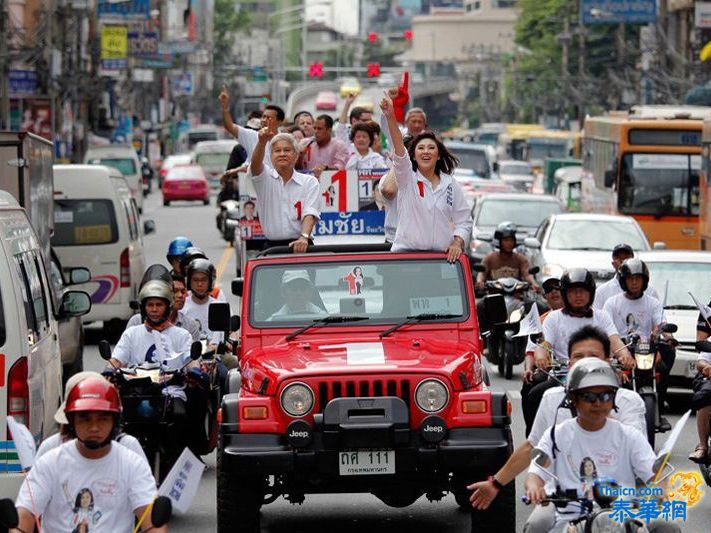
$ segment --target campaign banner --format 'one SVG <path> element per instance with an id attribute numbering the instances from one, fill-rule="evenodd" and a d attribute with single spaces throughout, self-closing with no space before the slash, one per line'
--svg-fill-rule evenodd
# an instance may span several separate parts
<path id="1" fill-rule="evenodd" d="M 384 235 L 384 229 L 385 211 L 358 211 L 356 212 L 322 213 L 321 218 L 314 228 L 314 236 L 367 235 Z"/>

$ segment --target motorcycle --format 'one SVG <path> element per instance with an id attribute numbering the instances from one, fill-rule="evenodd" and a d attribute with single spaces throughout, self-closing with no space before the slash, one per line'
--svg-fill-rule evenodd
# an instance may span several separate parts
<path id="1" fill-rule="evenodd" d="M 630 336 L 626 345 L 635 359 L 636 365 L 633 370 L 623 371 L 629 379 L 624 385 L 638 393 L 644 401 L 646 412 L 647 439 L 651 446 L 654 447 L 656 433 L 663 433 L 670 430 L 671 426 L 667 420 L 660 415 L 659 404 L 659 396 L 657 390 L 657 384 L 660 378 L 660 374 L 656 367 L 657 349 L 663 343 L 671 344 L 675 343 L 674 338 L 666 339 L 662 338 L 663 333 L 672 334 L 676 332 L 678 328 L 675 324 L 663 324 L 658 333 L 646 341 L 642 341 L 639 335 L 634 334 Z"/>
<path id="2" fill-rule="evenodd" d="M 141 161 L 142 189 L 143 196 L 145 197 L 152 191 L 152 187 L 154 175 L 154 171 L 153 171 L 147 158 L 143 157 Z"/>
<path id="3" fill-rule="evenodd" d="M 187 445 L 186 440 L 179 438 L 187 434 L 184 429 L 187 419 L 187 399 L 184 390 L 189 385 L 184 366 L 177 370 L 162 370 L 158 363 L 146 363 L 130 368 L 117 368 L 113 380 L 118 388 L 122 404 L 122 431 L 135 437 L 140 443 L 151 465 L 156 482 L 161 483 Z M 111 358 L 111 347 L 107 341 L 99 341 L 99 352 L 102 358 L 108 362 Z M 200 342 L 194 342 L 191 348 L 190 360 L 194 361 L 200 358 L 202 349 Z"/>
<path id="4" fill-rule="evenodd" d="M 239 202 L 237 200 L 229 199 L 219 203 L 219 211 L 216 220 L 216 224 L 224 240 L 232 244 L 235 236 L 235 232 L 239 226 L 239 222 L 241 215 Z"/>

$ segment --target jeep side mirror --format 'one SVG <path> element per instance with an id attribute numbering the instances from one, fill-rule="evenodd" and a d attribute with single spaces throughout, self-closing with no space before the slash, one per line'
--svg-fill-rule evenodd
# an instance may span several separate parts
<path id="1" fill-rule="evenodd" d="M 172 502 L 167 496 L 159 496 L 154 500 L 151 512 L 151 519 L 153 527 L 155 528 L 164 526 L 170 519 L 172 515 Z"/>
<path id="2" fill-rule="evenodd" d="M 241 326 L 241 319 L 239 315 L 232 315 L 230 318 L 230 324 L 229 331 L 236 331 L 240 330 Z"/>
<path id="3" fill-rule="evenodd" d="M 0 525 L 3 531 L 5 530 L 17 528 L 19 524 L 19 517 L 14 501 L 8 498 L 0 499 Z"/>
<path id="4" fill-rule="evenodd" d="M 240 277 L 239 277 L 232 280 L 231 288 L 234 295 L 242 297 L 241 296 L 243 295 L 244 279 Z"/>
<path id="5" fill-rule="evenodd" d="M 202 343 L 198 341 L 194 341 L 191 345 L 190 354 L 190 356 L 192 360 L 196 360 L 200 358 L 202 354 Z"/>
<path id="6" fill-rule="evenodd" d="M 107 361 L 111 359 L 111 347 L 108 341 L 102 339 L 98 344 L 99 353 L 102 358 Z"/>
<path id="7" fill-rule="evenodd" d="M 498 324 L 506 322 L 508 318 L 508 313 L 504 296 L 500 294 L 494 294 L 492 295 L 488 295 L 484 297 L 484 310 L 489 324 Z"/>
<path id="8" fill-rule="evenodd" d="M 541 244 L 539 240 L 537 238 L 533 237 L 528 237 L 524 239 L 524 246 L 531 249 L 539 249 L 541 248 Z"/>
<path id="9" fill-rule="evenodd" d="M 73 291 L 68 291 L 63 294 L 60 306 L 60 315 L 67 317 L 79 317 L 88 313 L 91 309 L 92 304 L 89 294 L 84 291 Z"/>
<path id="10" fill-rule="evenodd" d="M 210 304 L 208 310 L 208 329 L 217 332 L 225 332 L 230 331 L 230 307 L 228 303 L 224 302 L 216 302 Z"/>
<path id="11" fill-rule="evenodd" d="M 86 283 L 91 280 L 91 274 L 88 268 L 81 267 L 76 267 L 68 270 L 68 284 L 71 285 Z"/>

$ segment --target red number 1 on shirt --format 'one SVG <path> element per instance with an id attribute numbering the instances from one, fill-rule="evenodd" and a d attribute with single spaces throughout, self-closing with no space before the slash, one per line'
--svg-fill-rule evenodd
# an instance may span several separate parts
<path id="1" fill-rule="evenodd" d="M 301 220 L 302 216 L 302 205 L 301 201 L 297 201 L 294 205 L 297 215 L 297 220 Z"/>

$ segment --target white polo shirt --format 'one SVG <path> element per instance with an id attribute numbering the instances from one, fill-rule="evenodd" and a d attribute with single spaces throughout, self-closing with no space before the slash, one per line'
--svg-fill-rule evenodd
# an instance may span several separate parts
<path id="1" fill-rule="evenodd" d="M 361 155 L 356 151 L 349 154 L 349 158 L 346 164 L 346 170 L 361 170 L 384 169 L 389 167 L 382 155 L 370 149 L 365 155 Z"/>
<path id="2" fill-rule="evenodd" d="M 264 166 L 261 174 L 255 176 L 248 174 L 254 186 L 257 198 L 257 209 L 264 234 L 268 240 L 276 240 L 297 239 L 301 233 L 301 220 L 308 215 L 313 215 L 316 219 L 320 219 L 321 194 L 318 180 L 313 176 L 293 171 L 292 177 L 285 183 L 276 170 L 270 167 Z"/>
<path id="3" fill-rule="evenodd" d="M 258 131 L 243 127 L 238 125 L 237 127 L 238 131 L 238 136 L 237 138 L 240 144 L 244 147 L 250 160 L 252 155 L 258 142 Z M 269 140 L 266 145 L 263 160 L 263 164 L 265 168 L 272 169 L 273 167 L 271 159 L 271 140 Z"/>
<path id="4" fill-rule="evenodd" d="M 400 156 L 393 154 L 393 166 L 398 186 L 398 224 L 392 251 L 446 251 L 455 236 L 461 237 L 466 245 L 470 237 L 473 223 L 470 214 L 470 210 L 460 186 L 450 175 L 440 174 L 440 182 L 436 190 L 432 189 L 431 183 L 418 171 L 413 171 L 411 161 L 408 155 Z"/>
<path id="5" fill-rule="evenodd" d="M 593 309 L 593 317 L 574 317 L 564 313 L 562 309 L 551 311 L 548 315 L 542 326 L 544 340 L 552 345 L 555 359 L 568 360 L 568 342 L 573 333 L 585 326 L 591 325 L 600 329 L 608 336 L 617 335 L 617 331 L 613 322 L 609 314 L 605 310 Z"/>
<path id="6" fill-rule="evenodd" d="M 596 309 L 603 309 L 608 299 L 618 294 L 622 294 L 623 291 L 615 274 L 611 279 L 596 288 L 595 296 L 592 307 Z M 661 301 L 657 292 L 653 287 L 648 286 L 645 293 Z"/>
<path id="7" fill-rule="evenodd" d="M 653 328 L 664 322 L 664 310 L 659 300 L 645 293 L 638 299 L 629 299 L 623 292 L 607 300 L 603 309 L 609 313 L 621 338 L 628 338 L 633 334 L 639 335 L 643 341 L 650 338 Z"/>

